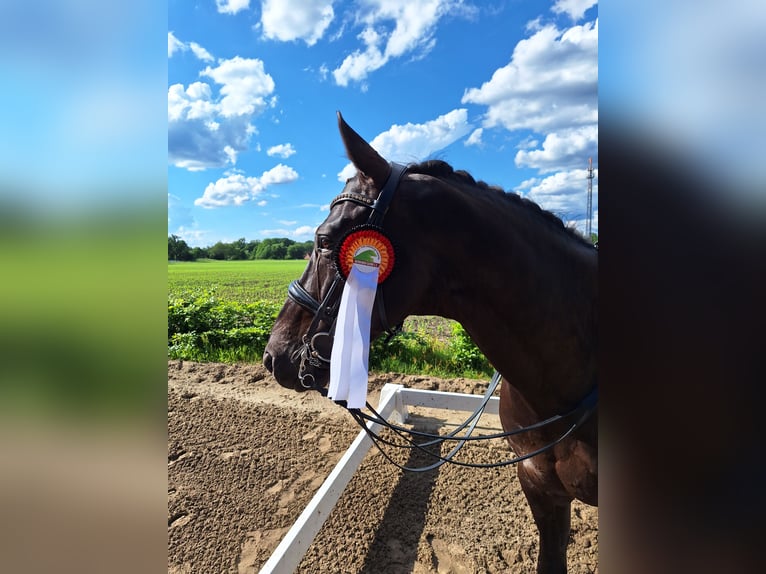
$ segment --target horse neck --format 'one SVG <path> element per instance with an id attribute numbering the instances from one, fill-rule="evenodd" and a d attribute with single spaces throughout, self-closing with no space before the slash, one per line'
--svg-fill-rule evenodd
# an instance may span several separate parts
<path id="1" fill-rule="evenodd" d="M 595 363 L 597 275 L 597 260 L 593 249 L 552 225 L 523 205 L 497 205 L 465 196 L 450 208 L 451 229 L 448 234 L 455 239 L 439 243 L 442 247 L 430 261 L 432 282 L 425 307 L 432 307 L 427 313 L 452 318 L 460 322 L 495 368 L 518 390 L 535 410 L 542 414 L 559 412 L 576 404 L 595 382 Z"/>

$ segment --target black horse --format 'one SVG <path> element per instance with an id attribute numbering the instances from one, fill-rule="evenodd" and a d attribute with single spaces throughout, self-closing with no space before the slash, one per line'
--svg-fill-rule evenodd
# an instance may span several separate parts
<path id="1" fill-rule="evenodd" d="M 324 388 L 330 376 L 327 363 L 333 339 L 328 335 L 343 283 L 332 255 L 339 241 L 354 227 L 373 222 L 381 226 L 395 248 L 395 258 L 386 281 L 378 287 L 371 327 L 373 338 L 402 322 L 408 315 L 438 315 L 460 322 L 502 377 L 499 418 L 508 432 L 572 410 L 596 388 L 597 294 L 597 250 L 552 214 L 530 201 L 476 181 L 465 171 L 456 171 L 443 161 L 429 161 L 402 169 L 386 161 L 338 115 L 340 133 L 348 155 L 358 171 L 335 200 L 326 220 L 317 228 L 315 248 L 306 269 L 277 318 L 264 355 L 264 363 L 281 385 L 299 390 Z M 592 414 L 578 430 L 552 448 L 518 464 L 518 476 L 540 533 L 538 573 L 566 572 L 566 553 L 570 528 L 570 508 L 573 498 L 597 506 L 597 413 Z M 565 421 L 507 439 L 517 456 L 532 452 L 557 439 L 568 428 Z"/>

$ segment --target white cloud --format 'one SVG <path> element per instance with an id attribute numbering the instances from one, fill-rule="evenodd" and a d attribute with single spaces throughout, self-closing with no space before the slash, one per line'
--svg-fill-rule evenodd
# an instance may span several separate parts
<path id="1" fill-rule="evenodd" d="M 216 0 L 217 9 L 219 13 L 234 15 L 235 14 L 242 10 L 245 10 L 249 8 L 249 0 Z"/>
<path id="2" fill-rule="evenodd" d="M 303 40 L 308 46 L 312 46 L 321 38 L 334 17 L 333 0 L 264 0 L 262 5 L 261 22 L 264 37 L 275 40 L 286 41 Z"/>
<path id="3" fill-rule="evenodd" d="M 262 183 L 267 186 L 269 185 L 287 183 L 292 182 L 298 179 L 298 174 L 293 168 L 279 163 L 278 165 L 263 173 L 261 179 Z"/>
<path id="4" fill-rule="evenodd" d="M 190 247 L 202 247 L 206 245 L 209 245 L 213 242 L 210 240 L 211 232 L 206 230 L 193 229 L 189 229 L 183 226 L 181 226 L 171 233 L 187 242 Z"/>
<path id="5" fill-rule="evenodd" d="M 237 152 L 235 149 L 228 145 L 223 147 L 223 151 L 227 158 L 229 163 L 232 165 L 236 164 Z"/>
<path id="6" fill-rule="evenodd" d="M 437 151 L 449 145 L 469 133 L 471 126 L 467 120 L 467 111 L 464 107 L 449 112 L 433 120 L 420 124 L 393 125 L 390 129 L 376 136 L 369 144 L 385 158 L 390 161 L 402 161 L 406 162 L 422 160 Z M 338 175 L 339 181 L 343 182 L 357 172 L 350 162 Z"/>
<path id="7" fill-rule="evenodd" d="M 231 174 L 207 185 L 202 197 L 196 199 L 193 204 L 207 208 L 211 208 L 232 205 L 241 205 L 250 200 L 256 195 L 262 191 L 263 187 L 257 177 L 246 177 L 241 174 Z"/>
<path id="8" fill-rule="evenodd" d="M 193 204 L 206 208 L 212 208 L 228 206 L 240 206 L 255 199 L 265 191 L 268 186 L 295 181 L 299 176 L 291 167 L 279 164 L 273 168 L 263 173 L 261 177 L 247 177 L 241 173 L 230 173 L 225 177 L 207 185 L 202 197 L 196 199 Z"/>
<path id="9" fill-rule="evenodd" d="M 173 84 L 168 91 L 168 159 L 173 165 L 195 171 L 211 167 L 218 167 L 230 165 L 236 160 L 236 152 L 246 149 L 250 136 L 249 122 L 250 118 L 246 116 L 227 118 L 220 117 L 219 107 L 212 97 L 212 91 L 208 83 L 196 82 L 185 88 L 180 84 Z"/>
<path id="10" fill-rule="evenodd" d="M 168 91 L 168 156 L 171 164 L 194 171 L 212 167 L 231 165 L 236 159 L 236 152 L 246 149 L 250 136 L 250 116 L 227 118 L 221 118 L 218 103 L 212 98 L 212 91 L 208 83 L 196 82 L 185 88 L 180 84 L 171 85 Z"/>
<path id="11" fill-rule="evenodd" d="M 559 14 L 564 13 L 568 14 L 573 21 L 577 21 L 583 18 L 585 12 L 593 5 L 597 4 L 597 0 L 556 0 L 555 5 L 551 8 L 554 13 Z"/>
<path id="12" fill-rule="evenodd" d="M 278 156 L 284 158 L 288 158 L 296 153 L 296 151 L 290 143 L 285 144 L 280 144 L 272 147 L 267 150 L 267 155 L 272 156 Z"/>
<path id="13" fill-rule="evenodd" d="M 169 87 L 168 92 L 168 120 L 173 121 L 184 118 L 193 119 L 208 119 L 214 116 L 216 111 L 215 103 L 212 100 L 212 93 L 209 85 L 201 82 L 193 82 L 185 91 L 182 84 L 175 84 Z"/>
<path id="14" fill-rule="evenodd" d="M 211 62 L 214 60 L 213 56 L 204 48 L 195 42 L 186 43 L 176 38 L 173 32 L 168 32 L 168 58 L 172 57 L 177 52 L 184 52 L 190 50 L 200 60 Z"/>
<path id="15" fill-rule="evenodd" d="M 523 149 L 521 150 L 536 148 L 539 144 L 539 140 L 535 139 L 533 136 L 529 135 L 523 139 L 516 145 L 517 149 Z"/>
<path id="16" fill-rule="evenodd" d="M 474 145 L 481 145 L 482 143 L 481 139 L 483 132 L 483 128 L 476 128 L 471 134 L 463 144 L 467 146 Z"/>
<path id="17" fill-rule="evenodd" d="M 341 86 L 346 86 L 352 81 L 361 81 L 365 79 L 369 73 L 378 69 L 384 66 L 388 60 L 377 47 L 368 45 L 364 52 L 357 51 L 345 58 L 341 65 L 332 72 L 337 84 Z"/>
<path id="18" fill-rule="evenodd" d="M 312 238 L 316 230 L 317 226 L 301 226 L 297 228 L 293 231 L 294 236 L 307 237 Z"/>
<path id="19" fill-rule="evenodd" d="M 208 67 L 199 74 L 203 76 L 207 76 L 211 78 L 217 83 L 222 85 L 220 92 L 224 97 L 219 102 L 221 114 L 226 117 L 254 114 L 263 110 L 269 104 L 264 98 L 272 93 L 276 87 L 270 75 L 265 72 L 263 62 L 258 59 L 252 59 L 236 56 L 232 59 L 220 61 L 218 66 L 214 68 Z"/>
<path id="20" fill-rule="evenodd" d="M 585 220 L 587 214 L 585 212 L 587 204 L 587 169 L 577 169 L 566 171 L 562 171 L 544 178 L 533 178 L 525 181 L 514 190 L 522 193 L 528 198 L 537 203 L 543 208 L 556 214 L 564 221 L 574 221 Z M 593 204 L 595 212 L 598 199 L 598 170 L 594 168 L 593 195 Z"/>
<path id="21" fill-rule="evenodd" d="M 168 58 L 172 57 L 176 51 L 184 51 L 185 47 L 184 43 L 179 40 L 174 36 L 173 32 L 168 32 Z"/>
<path id="22" fill-rule="evenodd" d="M 344 59 L 340 66 L 332 72 L 337 84 L 345 87 L 351 82 L 362 82 L 372 72 L 382 67 L 390 60 L 417 51 L 416 56 L 421 57 L 435 46 L 435 28 L 440 18 L 449 13 L 465 12 L 466 8 L 461 3 L 450 0 L 369 0 L 361 6 L 368 9 L 357 17 L 357 22 L 365 26 L 358 37 L 364 45 L 364 49 L 355 51 Z M 384 24 L 394 22 L 394 28 L 389 33 Z"/>
<path id="23" fill-rule="evenodd" d="M 566 222 L 582 222 L 586 220 L 587 192 L 587 159 L 593 156 L 597 161 L 598 143 L 598 20 L 569 28 L 562 31 L 551 25 L 543 25 L 539 18 L 526 26 L 530 36 L 516 45 L 509 63 L 495 71 L 491 78 L 480 87 L 466 90 L 461 101 L 487 106 L 482 125 L 485 129 L 498 127 L 511 131 L 530 130 L 518 144 L 515 159 L 516 166 L 536 169 L 541 174 L 551 174 L 546 177 L 529 179 L 517 187 L 517 191 L 526 192 L 528 198 L 558 215 Z M 556 2 L 553 11 L 566 12 L 576 20 L 593 2 Z"/>
<path id="24" fill-rule="evenodd" d="M 201 60 L 210 62 L 214 61 L 213 56 L 204 48 L 195 42 L 189 42 L 189 48 L 197 58 Z"/>
<path id="25" fill-rule="evenodd" d="M 487 110 L 483 126 L 487 128 L 501 126 L 509 130 L 530 129 L 544 134 L 558 129 L 597 123 L 598 49 L 598 20 L 591 22 L 561 31 L 550 25 L 538 30 L 529 38 L 520 41 L 516 46 L 509 64 L 495 71 L 491 79 L 478 88 L 472 88 L 465 91 L 461 102 L 487 105 Z"/>
<path id="26" fill-rule="evenodd" d="M 286 237 L 292 239 L 298 239 L 303 240 L 312 239 L 316 230 L 317 226 L 311 226 L 305 225 L 292 229 L 283 228 L 281 229 L 266 229 L 260 231 L 261 235 L 268 237 Z"/>
<path id="27" fill-rule="evenodd" d="M 394 125 L 387 131 L 380 134 L 373 139 L 371 145 L 383 155 L 392 159 L 424 158 L 436 151 L 440 150 L 468 133 L 471 127 L 467 120 L 467 111 L 464 107 L 451 111 L 423 124 L 416 124 Z"/>
<path id="28" fill-rule="evenodd" d="M 570 169 L 583 165 L 588 157 L 592 157 L 597 154 L 598 136 L 598 129 L 596 125 L 591 125 L 559 131 L 548 134 L 542 144 L 542 149 L 522 149 L 516 153 L 515 164 L 520 167 L 529 167 L 538 169 L 542 173 L 565 169 Z"/>
<path id="29" fill-rule="evenodd" d="M 175 166 L 191 170 L 201 170 L 212 167 L 221 167 L 235 164 L 238 153 L 246 149 L 251 137 L 257 131 L 250 121 L 273 102 L 273 97 L 267 99 L 275 89 L 273 79 L 265 72 L 262 60 L 246 59 L 238 56 L 229 60 L 221 60 L 215 68 L 208 66 L 199 75 L 212 78 L 221 88 L 216 96 L 210 84 L 200 81 L 194 82 L 185 88 L 182 84 L 174 84 L 168 88 L 168 160 Z"/>

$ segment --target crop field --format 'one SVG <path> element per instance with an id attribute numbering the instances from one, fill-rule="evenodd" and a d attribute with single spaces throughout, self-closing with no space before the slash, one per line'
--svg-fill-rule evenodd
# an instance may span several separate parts
<path id="1" fill-rule="evenodd" d="M 288 284 L 301 275 L 307 263 L 302 260 L 282 260 L 223 261 L 204 260 L 195 262 L 168 262 L 168 358 L 205 362 L 259 362 L 278 312 L 286 300 Z M 408 317 L 400 334 L 390 340 L 381 337 L 372 344 L 370 352 L 370 368 L 379 372 L 392 372 L 441 376 L 461 376 L 481 378 L 492 374 L 492 367 L 460 325 L 452 321 L 438 317 Z"/>
<path id="2" fill-rule="evenodd" d="M 170 295 L 180 295 L 194 291 L 205 290 L 214 292 L 216 296 L 224 300 L 242 303 L 252 303 L 256 301 L 269 301 L 281 305 L 285 300 L 289 283 L 301 275 L 306 266 L 306 260 L 287 260 L 281 261 L 273 260 L 227 261 L 204 260 L 192 262 L 168 262 L 168 290 Z"/>

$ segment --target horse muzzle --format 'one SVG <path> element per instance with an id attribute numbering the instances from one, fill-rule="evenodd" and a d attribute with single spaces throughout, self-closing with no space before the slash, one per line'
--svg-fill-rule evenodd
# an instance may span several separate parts
<path id="1" fill-rule="evenodd" d="M 276 345 L 272 339 L 266 347 L 263 357 L 263 364 L 270 373 L 272 373 L 277 382 L 283 387 L 294 390 L 301 390 L 298 377 L 298 365 L 291 361 L 291 356 L 295 353 L 295 349 L 281 345 Z"/>
<path id="2" fill-rule="evenodd" d="M 321 391 L 329 382 L 330 357 L 333 339 L 329 333 L 319 332 L 310 337 L 304 336 L 301 345 L 290 350 L 277 351 L 272 348 L 267 347 L 263 357 L 263 364 L 274 376 L 277 381 L 281 386 L 298 391 L 315 390 Z"/>

